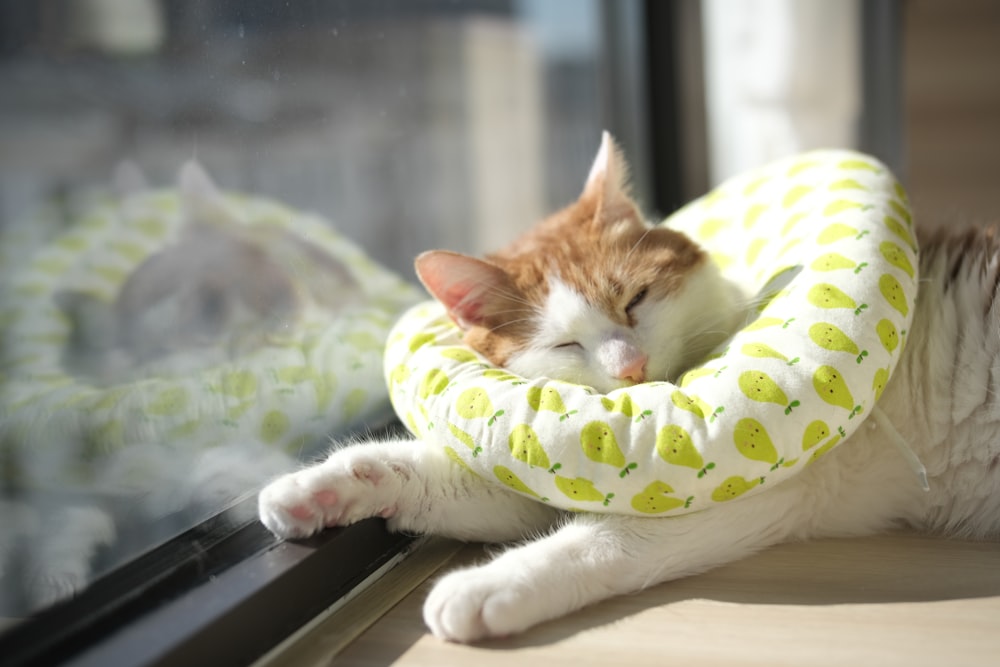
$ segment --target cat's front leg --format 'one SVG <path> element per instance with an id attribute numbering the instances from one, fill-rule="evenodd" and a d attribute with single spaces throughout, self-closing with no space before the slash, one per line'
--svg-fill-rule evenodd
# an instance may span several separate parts
<path id="1" fill-rule="evenodd" d="M 333 451 L 324 462 L 280 477 L 263 489 L 258 501 L 260 520 L 279 537 L 296 538 L 309 536 L 327 527 L 348 525 L 365 518 L 378 516 L 388 519 L 389 530 L 436 534 L 465 540 L 502 541 L 516 539 L 548 527 L 558 514 L 555 510 L 482 480 L 450 460 L 441 449 L 413 440 L 392 440 L 356 444 Z"/>
<path id="2" fill-rule="evenodd" d="M 424 605 L 424 619 L 432 632 L 443 639 L 464 642 L 519 633 L 543 621 L 556 618 L 603 599 L 632 592 L 668 580 L 691 575 L 746 556 L 759 549 L 805 533 L 812 510 L 807 485 L 788 483 L 766 493 L 708 511 L 666 519 L 587 514 L 568 517 L 565 524 L 545 537 L 511 549 L 486 564 L 449 573 L 435 585 Z"/>

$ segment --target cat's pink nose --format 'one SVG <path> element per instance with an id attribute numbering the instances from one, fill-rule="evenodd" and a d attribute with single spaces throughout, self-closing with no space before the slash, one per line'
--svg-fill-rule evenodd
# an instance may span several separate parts
<path id="1" fill-rule="evenodd" d="M 646 368 L 648 357 L 639 347 L 621 335 L 611 334 L 597 346 L 595 352 L 596 358 L 600 365 L 610 377 L 620 380 L 628 381 L 634 384 L 644 382 L 646 378 Z"/>
<path id="2" fill-rule="evenodd" d="M 617 377 L 618 379 L 625 380 L 638 384 L 644 382 L 646 377 L 646 365 L 648 360 L 648 356 L 642 353 L 637 353 L 628 360 L 619 370 Z"/>

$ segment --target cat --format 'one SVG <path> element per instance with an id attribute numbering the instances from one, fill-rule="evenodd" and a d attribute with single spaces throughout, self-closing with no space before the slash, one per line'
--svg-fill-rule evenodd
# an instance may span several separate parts
<path id="1" fill-rule="evenodd" d="M 451 461 L 440 449 L 404 439 L 364 443 L 334 450 L 324 462 L 275 478 L 259 495 L 259 517 L 279 537 L 298 538 L 373 516 L 385 517 L 390 530 L 433 534 L 471 541 L 516 543 L 486 563 L 448 573 L 436 582 L 424 604 L 423 617 L 433 635 L 459 643 L 508 636 L 598 601 L 704 571 L 786 541 L 873 534 L 902 526 L 971 538 L 996 537 L 1000 529 L 1000 379 L 992 369 L 1000 367 L 1000 242 L 993 229 L 972 229 L 962 234 L 920 235 L 922 279 L 914 322 L 902 360 L 880 401 L 881 410 L 926 466 L 931 490 L 926 493 L 884 429 L 871 421 L 822 461 L 767 492 L 705 511 L 668 519 L 562 512 L 478 479 Z M 504 250 L 482 261 L 442 250 L 420 255 L 415 263 L 421 280 L 464 330 L 464 341 L 495 363 L 518 373 L 585 383 L 603 391 L 643 381 L 674 378 L 700 354 L 734 332 L 744 321 L 739 293 L 714 270 L 699 247 L 680 234 L 644 224 L 627 188 L 627 164 L 606 135 L 579 200 L 548 218 Z"/>

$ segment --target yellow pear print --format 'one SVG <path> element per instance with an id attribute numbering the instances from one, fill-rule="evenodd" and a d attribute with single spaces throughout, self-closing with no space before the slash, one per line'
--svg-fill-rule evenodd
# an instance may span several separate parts
<path id="1" fill-rule="evenodd" d="M 845 211 L 859 209 L 864 209 L 865 205 L 853 201 L 841 199 L 833 202 L 826 206 L 823 211 L 823 215 L 828 217 L 836 215 Z"/>
<path id="2" fill-rule="evenodd" d="M 726 502 L 742 495 L 754 488 L 763 482 L 765 478 L 756 478 L 749 480 L 739 476 L 731 476 L 725 480 L 712 492 L 711 497 L 715 502 Z"/>
<path id="3" fill-rule="evenodd" d="M 906 222 L 909 227 L 913 225 L 912 217 L 908 209 L 898 202 L 894 200 L 890 200 L 889 204 L 893 211 Z"/>
<path id="4" fill-rule="evenodd" d="M 551 465 L 548 457 L 540 442 L 537 434 L 529 424 L 520 424 L 514 427 L 509 435 L 508 442 L 512 456 L 529 465 L 549 469 Z"/>
<path id="5" fill-rule="evenodd" d="M 880 368 L 876 370 L 873 380 L 873 384 L 872 387 L 875 393 L 875 401 L 877 402 L 880 398 L 889 380 L 889 368 Z"/>
<path id="6" fill-rule="evenodd" d="M 754 401 L 777 404 L 785 407 L 785 415 L 790 414 L 794 408 L 801 404 L 798 400 L 789 401 L 785 393 L 770 376 L 762 371 L 753 370 L 743 372 L 739 377 L 737 383 L 743 394 Z"/>
<path id="7" fill-rule="evenodd" d="M 759 317 L 743 329 L 746 331 L 757 331 L 766 328 L 783 324 L 783 319 L 772 317 Z M 713 371 L 708 368 L 708 375 Z M 685 375 L 685 377 L 694 372 L 692 371 Z"/>
<path id="8" fill-rule="evenodd" d="M 422 438 L 424 434 L 422 429 L 418 425 L 414 416 L 412 412 L 407 412 L 405 419 L 406 425 L 410 432 L 418 438 Z"/>
<path id="9" fill-rule="evenodd" d="M 841 373 L 832 366 L 825 365 L 819 367 L 815 372 L 813 378 L 814 387 L 819 397 L 829 404 L 843 408 L 850 412 L 849 419 L 862 411 L 862 406 L 854 404 L 854 399 Z"/>
<path id="10" fill-rule="evenodd" d="M 421 333 L 414 336 L 410 339 L 408 347 L 410 352 L 416 352 L 416 350 L 425 345 L 431 343 L 435 340 L 434 334 L 428 333 Z"/>
<path id="11" fill-rule="evenodd" d="M 744 355 L 757 358 L 774 358 L 782 361 L 790 365 L 797 363 L 798 359 L 790 361 L 787 357 L 771 347 L 763 343 L 747 343 L 740 349 Z"/>
<path id="12" fill-rule="evenodd" d="M 901 285 L 897 279 L 891 275 L 887 274 L 883 274 L 879 280 L 879 288 L 883 296 L 890 305 L 904 316 L 908 315 L 908 308 L 904 291 Z"/>
<path id="13" fill-rule="evenodd" d="M 856 180 L 847 178 L 837 181 L 831 184 L 828 189 L 831 191 L 850 190 L 857 190 L 868 191 L 868 188 L 864 186 Z"/>
<path id="14" fill-rule="evenodd" d="M 815 420 L 808 425 L 804 432 L 802 440 L 802 449 L 805 451 L 817 445 L 830 435 L 830 430 L 828 425 L 821 420 Z"/>
<path id="15" fill-rule="evenodd" d="M 765 248 L 769 240 L 765 238 L 756 238 L 748 244 L 747 250 L 744 259 L 744 263 L 749 266 L 753 266 L 757 260 L 761 251 Z"/>
<path id="16" fill-rule="evenodd" d="M 479 478 L 479 474 L 471 468 L 467 462 L 452 448 L 448 446 L 444 446 L 443 448 L 447 457 L 470 473 Z"/>
<path id="17" fill-rule="evenodd" d="M 851 237 L 855 237 L 859 234 L 858 230 L 843 223 L 835 223 L 825 227 L 816 239 L 820 245 L 828 245 L 844 238 Z"/>
<path id="18" fill-rule="evenodd" d="M 890 354 L 897 348 L 899 341 L 898 331 L 892 322 L 887 319 L 881 319 L 876 326 L 876 332 L 883 346 Z"/>
<path id="19" fill-rule="evenodd" d="M 518 492 L 544 501 L 546 499 L 541 497 L 529 487 L 511 470 L 501 465 L 496 465 L 493 469 L 494 476 L 504 485 Z"/>
<path id="20" fill-rule="evenodd" d="M 463 363 L 470 362 L 474 362 L 479 360 L 476 354 L 464 348 L 456 347 L 451 347 L 441 351 L 440 354 L 445 358 Z"/>
<path id="21" fill-rule="evenodd" d="M 821 322 L 811 325 L 809 332 L 809 337 L 815 344 L 824 349 L 835 352 L 842 352 L 854 355 L 859 365 L 869 354 L 867 350 L 859 350 L 858 345 L 840 329 L 831 323 Z"/>
<path id="22" fill-rule="evenodd" d="M 815 449 L 811 454 L 807 463 L 810 464 L 825 454 L 838 444 L 838 443 L 842 438 L 840 434 L 835 435 L 828 441 L 821 446 Z"/>
<path id="23" fill-rule="evenodd" d="M 398 364 L 391 372 L 389 378 L 389 383 L 391 387 L 395 386 L 406 381 L 409 377 L 411 372 L 408 366 L 404 364 Z"/>
<path id="24" fill-rule="evenodd" d="M 554 412 L 560 415 L 559 420 L 563 421 L 572 415 L 577 413 L 577 410 L 567 411 L 566 407 L 561 396 L 557 390 L 550 386 L 533 386 L 528 388 L 526 396 L 529 406 L 537 412 L 545 410 Z"/>
<path id="25" fill-rule="evenodd" d="M 841 161 L 838 165 L 839 168 L 847 170 L 860 170 L 869 171 L 874 173 L 878 173 L 882 170 L 871 163 L 863 160 L 855 159 L 848 159 Z"/>
<path id="26" fill-rule="evenodd" d="M 705 463 L 701 454 L 695 446 L 688 432 L 680 426 L 671 424 L 661 429 L 657 436 L 656 443 L 656 450 L 660 457 L 669 464 L 688 467 L 698 471 L 697 477 L 700 478 L 706 475 L 708 471 L 715 468 L 715 464 L 711 462 Z"/>
<path id="27" fill-rule="evenodd" d="M 639 512 L 646 514 L 660 514 L 677 508 L 689 506 L 694 497 L 690 497 L 685 500 L 667 495 L 674 493 L 674 489 L 664 482 L 657 480 L 648 485 L 631 499 L 631 507 Z"/>
<path id="28" fill-rule="evenodd" d="M 762 204 L 755 204 L 748 209 L 745 215 L 743 223 L 745 228 L 748 229 L 755 224 L 763 213 L 767 210 L 767 206 Z"/>
<path id="29" fill-rule="evenodd" d="M 504 410 L 495 411 L 488 395 L 482 388 L 474 387 L 463 391 L 455 402 L 456 410 L 461 417 L 465 419 L 488 418 L 487 426 L 492 426 L 498 417 L 504 415 Z"/>
<path id="30" fill-rule="evenodd" d="M 789 216 L 780 233 L 782 237 L 787 236 L 796 225 L 807 217 L 806 212 L 799 212 Z M 796 238 L 796 242 L 800 240 Z"/>
<path id="31" fill-rule="evenodd" d="M 713 218 L 705 221 L 698 227 L 697 236 L 701 241 L 706 241 L 717 235 L 722 230 L 730 225 L 726 219 Z"/>
<path id="32" fill-rule="evenodd" d="M 634 417 L 636 422 L 638 422 L 652 414 L 652 410 L 641 410 L 635 404 L 628 393 L 620 393 L 614 400 L 606 396 L 600 398 L 603 407 L 610 412 L 618 412 L 630 418 Z"/>
<path id="33" fill-rule="evenodd" d="M 824 322 L 812 324 L 809 330 L 809 336 L 812 341 L 822 348 L 832 351 L 846 352 L 855 355 L 859 353 L 857 345 L 840 329 L 832 324 Z"/>
<path id="34" fill-rule="evenodd" d="M 901 222 L 890 216 L 885 216 L 884 220 L 884 224 L 909 247 L 915 251 L 917 247 L 910 232 Z"/>
<path id="35" fill-rule="evenodd" d="M 853 269 L 858 265 L 853 260 L 849 259 L 838 253 L 826 253 L 813 261 L 810 266 L 813 270 L 818 271 L 825 272 L 844 269 Z"/>
<path id="36" fill-rule="evenodd" d="M 893 187 L 896 194 L 898 198 L 904 202 L 908 202 L 908 197 L 906 193 L 905 189 L 902 184 L 898 181 L 894 181 Z"/>
<path id="37" fill-rule="evenodd" d="M 687 387 L 690 383 L 699 378 L 711 376 L 717 372 L 717 369 L 708 367 L 699 367 L 686 372 L 681 378 L 679 383 L 682 388 Z"/>
<path id="38" fill-rule="evenodd" d="M 483 450 L 473 439 L 472 436 L 452 423 L 448 422 L 447 425 L 448 429 L 454 437 L 471 450 L 473 457 L 477 457 Z"/>
<path id="39" fill-rule="evenodd" d="M 816 167 L 818 163 L 814 161 L 802 160 L 803 161 L 798 161 L 788 170 L 787 174 L 789 177 L 793 177 L 809 169 Z"/>
<path id="40" fill-rule="evenodd" d="M 744 197 L 749 197 L 769 180 L 770 180 L 770 176 L 762 176 L 755 179 L 744 187 L 742 193 Z"/>
<path id="41" fill-rule="evenodd" d="M 689 395 L 680 390 L 674 390 L 671 395 L 671 401 L 677 407 L 683 410 L 690 412 L 703 419 L 709 415 L 713 414 L 711 407 L 695 395 Z"/>
<path id="42" fill-rule="evenodd" d="M 880 244 L 879 249 L 884 258 L 891 264 L 901 269 L 912 279 L 915 275 L 914 269 L 907 256 L 904 250 L 895 244 L 889 241 L 885 241 Z"/>
<path id="43" fill-rule="evenodd" d="M 609 505 L 611 500 L 614 496 L 613 493 L 605 494 L 595 488 L 594 483 L 590 480 L 579 477 L 573 478 L 564 477 L 556 475 L 555 480 L 556 487 L 564 494 L 573 500 L 589 502 L 602 502 L 605 506 Z"/>
<path id="44" fill-rule="evenodd" d="M 783 208 L 789 208 L 793 206 L 813 189 L 811 186 L 801 185 L 797 185 L 787 192 L 782 201 Z"/>
<path id="45" fill-rule="evenodd" d="M 590 459 L 599 463 L 604 463 L 621 469 L 619 475 L 623 478 L 638 466 L 634 463 L 626 464 L 626 459 L 617 442 L 614 432 L 608 423 L 597 421 L 591 421 L 582 428 L 580 434 L 580 441 L 584 454 Z"/>
<path id="46" fill-rule="evenodd" d="M 519 385 L 526 384 L 526 381 L 521 377 L 513 374 L 501 368 L 488 368 L 483 371 L 483 377 L 491 379 L 500 382 L 508 382 L 514 385 Z"/>
<path id="47" fill-rule="evenodd" d="M 441 394 L 449 383 L 449 378 L 444 372 L 438 369 L 431 369 L 422 380 L 418 390 L 419 397 L 426 400 L 429 396 Z"/>
<path id="48" fill-rule="evenodd" d="M 820 308 L 831 309 L 843 308 L 852 309 L 857 309 L 857 304 L 853 299 L 834 285 L 827 283 L 819 283 L 810 288 L 807 294 L 808 301 L 813 305 Z"/>
<path id="49" fill-rule="evenodd" d="M 736 423 L 733 435 L 734 444 L 739 452 L 745 457 L 754 460 L 776 465 L 780 464 L 777 451 L 764 426 L 758 421 L 752 418 L 745 418 Z"/>

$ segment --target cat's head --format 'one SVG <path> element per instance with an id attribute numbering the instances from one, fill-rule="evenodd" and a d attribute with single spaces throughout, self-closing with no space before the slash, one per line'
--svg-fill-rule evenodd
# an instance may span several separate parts
<path id="1" fill-rule="evenodd" d="M 736 306 L 735 295 L 701 248 L 679 232 L 646 224 L 627 189 L 628 166 L 608 133 L 604 133 L 601 146 L 579 199 L 538 224 L 502 251 L 483 260 L 447 251 L 425 252 L 416 259 L 416 270 L 424 285 L 446 308 L 453 320 L 464 330 L 464 341 L 494 363 L 526 377 L 547 377 L 589 385 L 603 392 L 640 382 L 673 379 L 733 332 Z"/>

